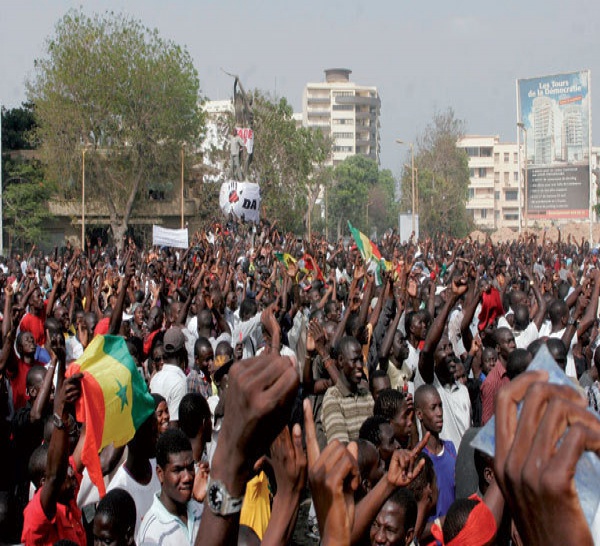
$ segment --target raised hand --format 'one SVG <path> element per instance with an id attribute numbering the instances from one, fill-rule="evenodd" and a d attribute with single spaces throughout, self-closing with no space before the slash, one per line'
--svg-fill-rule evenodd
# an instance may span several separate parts
<path id="1" fill-rule="evenodd" d="M 584 451 L 593 451 L 600 455 L 600 420 L 586 410 L 587 402 L 574 388 L 547 383 L 547 372 L 537 371 L 524 373 L 499 391 L 496 406 L 496 450 L 494 462 L 496 479 L 509 506 L 524 544 L 564 544 L 593 545 L 593 540 L 579 500 L 574 481 L 575 467 Z M 517 414 L 517 405 L 523 401 L 521 414 Z"/>
<path id="2" fill-rule="evenodd" d="M 351 534 L 355 515 L 354 492 L 359 485 L 360 477 L 357 460 L 357 445 L 353 441 L 347 446 L 335 440 L 328 444 L 321 454 L 316 437 L 312 407 L 309 400 L 304 400 L 304 408 L 305 431 L 309 473 L 309 481 L 323 545 L 328 546 L 345 546 L 351 543 Z"/>

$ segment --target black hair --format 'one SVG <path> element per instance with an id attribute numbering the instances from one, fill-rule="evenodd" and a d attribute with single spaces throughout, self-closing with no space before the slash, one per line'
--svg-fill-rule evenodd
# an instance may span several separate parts
<path id="1" fill-rule="evenodd" d="M 528 350 L 521 348 L 515 348 L 510 354 L 507 360 L 506 371 L 507 377 L 511 380 L 518 376 L 526 370 L 532 358 L 531 354 Z"/>
<path id="2" fill-rule="evenodd" d="M 41 485 L 41 481 L 45 476 L 48 452 L 48 444 L 42 444 L 35 449 L 31 455 L 28 464 L 28 472 L 30 480 L 38 489 Z"/>
<path id="3" fill-rule="evenodd" d="M 404 513 L 404 534 L 408 530 L 415 527 L 418 511 L 417 502 L 413 493 L 409 488 L 397 488 L 386 501 L 394 504 L 403 509 Z"/>
<path id="4" fill-rule="evenodd" d="M 455 539 L 465 526 L 469 516 L 472 511 L 477 505 L 479 501 L 473 499 L 466 498 L 457 500 L 450 506 L 443 524 L 442 530 L 445 544 Z"/>
<path id="5" fill-rule="evenodd" d="M 198 393 L 188 393 L 183 398 L 179 406 L 179 427 L 185 434 L 188 438 L 192 438 L 196 437 L 199 431 L 204 425 L 205 420 L 210 420 L 211 414 L 208 404 L 204 397 Z"/>
<path id="6" fill-rule="evenodd" d="M 369 387 L 370 391 L 372 391 L 373 383 L 374 380 L 378 378 L 384 378 L 388 377 L 387 372 L 384 371 L 384 370 L 379 369 L 372 371 L 369 375 Z"/>
<path id="7" fill-rule="evenodd" d="M 546 345 L 551 355 L 559 366 L 564 371 L 566 367 L 568 351 L 562 339 L 556 338 L 548 338 L 546 341 Z"/>
<path id="8" fill-rule="evenodd" d="M 34 365 L 28 370 L 26 378 L 26 385 L 28 388 L 34 386 L 34 383 L 38 377 L 44 378 L 47 371 L 45 367 L 38 365 Z"/>
<path id="9" fill-rule="evenodd" d="M 113 523 L 113 527 L 119 537 L 123 537 L 127 534 L 134 532 L 137 518 L 135 503 L 130 493 L 121 488 L 116 488 L 107 492 L 97 505 L 97 509 L 94 518 L 98 518 L 104 516 Z"/>
<path id="10" fill-rule="evenodd" d="M 160 404 L 160 403 L 165 402 L 166 404 L 166 399 L 161 395 L 157 393 L 151 393 L 151 397 L 152 396 L 154 400 L 155 410 L 157 409 Z"/>
<path id="11" fill-rule="evenodd" d="M 359 432 L 359 439 L 368 440 L 376 446 L 379 447 L 381 443 L 381 433 L 380 426 L 389 422 L 384 416 L 376 415 L 366 419 L 361 426 Z"/>
<path id="12" fill-rule="evenodd" d="M 258 308 L 257 304 L 255 300 L 248 297 L 246 297 L 240 304 L 239 314 L 242 321 L 247 320 L 253 316 L 257 313 Z"/>
<path id="13" fill-rule="evenodd" d="M 157 465 L 164 468 L 169 461 L 169 455 L 183 452 L 192 451 L 190 440 L 182 430 L 178 429 L 169 429 L 159 437 L 156 447 L 156 457 Z"/>
<path id="14" fill-rule="evenodd" d="M 377 400 L 375 403 L 373 413 L 375 415 L 383 417 L 389 421 L 397 415 L 405 402 L 405 399 L 403 395 L 400 391 L 393 389 L 385 389 L 380 392 Z"/>
<path id="15" fill-rule="evenodd" d="M 427 454 L 420 452 L 415 459 L 415 465 L 419 463 L 420 459 L 425 461 L 423 469 L 408 486 L 414 495 L 416 500 L 420 501 L 427 486 L 433 484 L 436 479 L 434 466 L 432 460 Z"/>
<path id="16" fill-rule="evenodd" d="M 212 351 L 212 345 L 209 340 L 209 339 L 203 336 L 199 336 L 201 337 L 198 337 L 194 344 L 194 355 L 195 357 L 199 356 L 201 347 L 202 348 L 210 348 Z"/>
<path id="17" fill-rule="evenodd" d="M 415 408 L 421 408 L 421 405 L 424 398 L 431 395 L 435 395 L 439 396 L 437 389 L 433 385 L 429 384 L 423 384 L 416 389 L 414 396 L 414 404 Z"/>

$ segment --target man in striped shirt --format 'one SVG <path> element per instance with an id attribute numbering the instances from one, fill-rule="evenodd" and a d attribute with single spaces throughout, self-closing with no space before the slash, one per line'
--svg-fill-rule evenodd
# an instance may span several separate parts
<path id="1" fill-rule="evenodd" d="M 345 443 L 358 439 L 359 430 L 363 422 L 372 415 L 374 401 L 366 385 L 363 381 L 363 368 L 364 362 L 360 343 L 353 337 L 345 337 L 340 340 L 338 352 L 338 367 L 341 373 L 337 384 L 327 389 L 324 397 L 322 411 L 322 418 L 328 443 L 335 439 Z"/>

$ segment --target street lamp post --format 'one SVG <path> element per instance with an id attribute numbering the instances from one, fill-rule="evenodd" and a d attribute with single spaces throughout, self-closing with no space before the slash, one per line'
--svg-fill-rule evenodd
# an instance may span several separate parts
<path id="1" fill-rule="evenodd" d="M 400 139 L 396 139 L 396 143 L 403 145 L 406 144 L 410 147 L 411 157 L 411 197 L 412 203 L 411 207 L 412 223 L 412 229 L 413 233 L 416 233 L 415 208 L 415 178 L 414 155 L 414 147 L 412 142 L 406 143 Z"/>
<path id="2" fill-rule="evenodd" d="M 524 157 L 525 155 L 524 164 L 524 217 L 525 231 L 528 227 L 528 167 L 527 144 L 527 129 L 522 121 L 517 123 L 518 128 L 522 130 L 524 134 Z"/>

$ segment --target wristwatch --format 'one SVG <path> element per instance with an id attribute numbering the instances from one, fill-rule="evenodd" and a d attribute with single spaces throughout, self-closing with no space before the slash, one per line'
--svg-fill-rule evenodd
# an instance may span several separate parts
<path id="1" fill-rule="evenodd" d="M 58 413 L 54 413 L 52 417 L 53 424 L 56 428 L 61 430 L 65 428 L 67 424 L 61 417 Z"/>
<path id="2" fill-rule="evenodd" d="M 208 506 L 213 513 L 220 516 L 226 516 L 239 513 L 241 510 L 244 497 L 232 497 L 222 482 L 218 480 L 209 479 L 207 490 L 207 500 Z"/>

